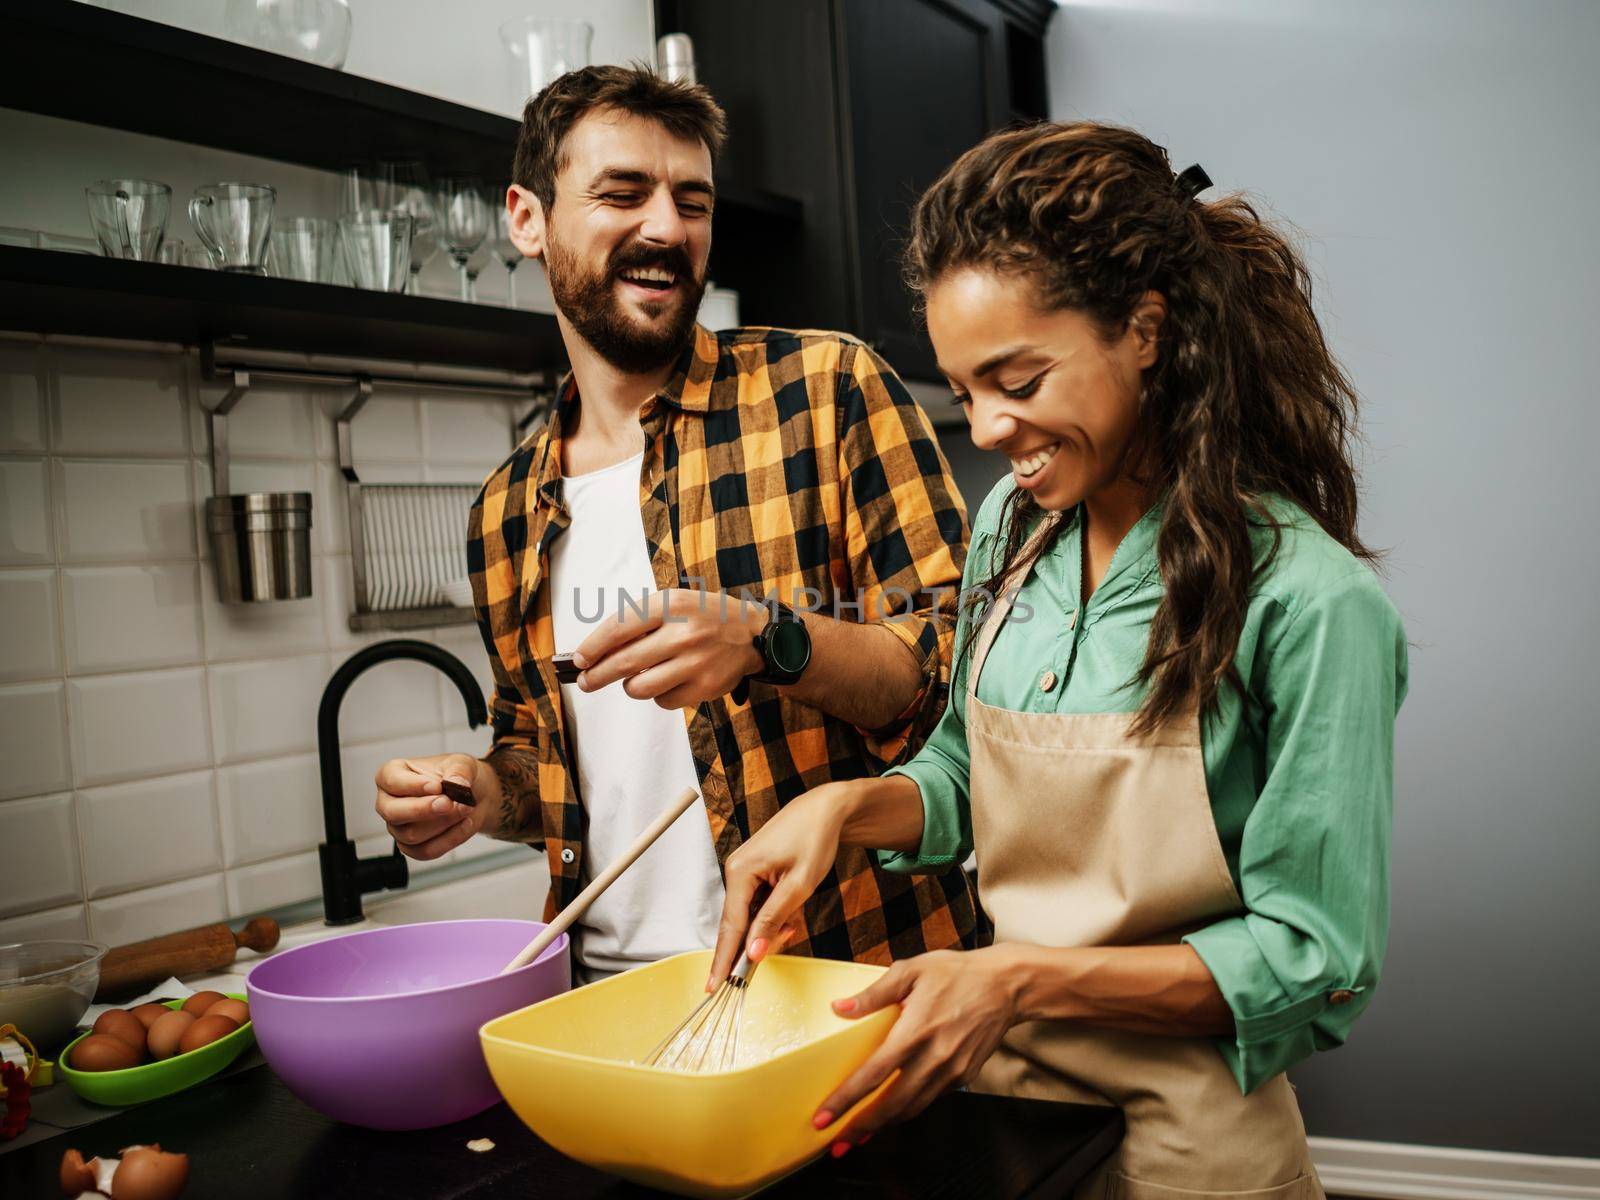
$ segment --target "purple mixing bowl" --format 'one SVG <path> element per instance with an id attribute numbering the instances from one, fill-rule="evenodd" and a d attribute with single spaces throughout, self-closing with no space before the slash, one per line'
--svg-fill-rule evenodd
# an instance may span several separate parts
<path id="1" fill-rule="evenodd" d="M 433 922 L 356 932 L 284 951 L 256 965 L 247 978 L 247 993 L 257 1040 L 272 1069 L 301 1100 L 326 1115 L 349 1124 L 389 1130 L 428 1128 L 460 1120 L 485 1110 L 500 1099 L 483 1057 L 478 1030 L 487 1021 L 569 990 L 568 936 L 563 934 L 535 961 L 503 977 L 497 973 L 545 926 L 507 918 Z"/>

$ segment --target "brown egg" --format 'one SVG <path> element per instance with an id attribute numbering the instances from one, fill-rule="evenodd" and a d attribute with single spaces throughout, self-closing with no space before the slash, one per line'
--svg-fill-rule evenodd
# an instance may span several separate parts
<path id="1" fill-rule="evenodd" d="M 194 1015 L 180 1010 L 174 1010 L 157 1019 L 147 1033 L 147 1044 L 151 1057 L 158 1060 L 164 1060 L 179 1052 L 179 1045 L 184 1033 L 198 1020 Z"/>
<path id="2" fill-rule="evenodd" d="M 146 1032 L 158 1018 L 173 1010 L 169 1009 L 165 1004 L 155 1001 L 151 1001 L 139 1005 L 129 1010 L 130 1014 L 140 1021 Z"/>
<path id="3" fill-rule="evenodd" d="M 127 1069 L 138 1065 L 142 1056 L 124 1041 L 106 1034 L 95 1034 L 91 1033 L 73 1047 L 70 1058 L 70 1064 L 74 1069 L 95 1072 Z"/>
<path id="4" fill-rule="evenodd" d="M 110 1009 L 100 1015 L 93 1024 L 93 1033 L 107 1035 L 118 1038 L 136 1049 L 142 1059 L 145 1047 L 146 1028 L 138 1019 L 124 1010 Z"/>
<path id="5" fill-rule="evenodd" d="M 179 1044 L 179 1053 L 188 1053 L 211 1043 L 237 1030 L 239 1026 L 225 1016 L 212 1016 L 208 1014 L 197 1019 L 183 1034 Z"/>
<path id="6" fill-rule="evenodd" d="M 214 1004 L 218 1001 L 227 998 L 217 991 L 200 991 L 189 997 L 182 1005 L 182 1011 L 190 1013 L 197 1017 L 202 1015 Z"/>
<path id="7" fill-rule="evenodd" d="M 158 1145 L 125 1148 L 112 1180 L 112 1194 L 116 1200 L 174 1200 L 184 1188 L 189 1174 L 188 1155 L 164 1152 Z"/>
<path id="8" fill-rule="evenodd" d="M 226 998 L 211 1006 L 204 1015 L 209 1016 L 223 1016 L 233 1021 L 236 1025 L 241 1026 L 249 1021 L 249 1014 L 248 1005 L 243 1001 L 230 998 Z"/>

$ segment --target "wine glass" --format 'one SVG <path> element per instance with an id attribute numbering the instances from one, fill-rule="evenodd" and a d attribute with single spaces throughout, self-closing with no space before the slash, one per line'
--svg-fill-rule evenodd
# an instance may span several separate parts
<path id="1" fill-rule="evenodd" d="M 510 238 L 510 213 L 502 204 L 499 209 L 492 244 L 492 250 L 505 267 L 508 277 L 507 303 L 509 307 L 517 308 L 516 269 L 524 260 L 523 252 Z"/>
<path id="2" fill-rule="evenodd" d="M 400 212 L 412 217 L 410 272 L 406 293 L 414 295 L 418 293 L 418 277 L 422 268 L 437 252 L 436 216 L 432 191 L 424 164 L 416 160 L 394 160 L 380 163 L 382 201 L 379 208 Z"/>
<path id="3" fill-rule="evenodd" d="M 461 300 L 471 302 L 471 283 L 467 271 L 468 260 L 484 241 L 489 231 L 490 211 L 479 181 L 468 177 L 451 177 L 442 181 L 435 196 L 437 232 L 454 261 L 461 278 Z"/>

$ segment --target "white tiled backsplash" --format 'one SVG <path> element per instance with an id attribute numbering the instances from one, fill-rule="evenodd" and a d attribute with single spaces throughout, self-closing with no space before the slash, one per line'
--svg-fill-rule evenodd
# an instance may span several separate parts
<path id="1" fill-rule="evenodd" d="M 0 940 L 85 935 L 114 945 L 314 898 L 321 893 L 315 849 L 323 835 L 314 725 L 323 684 L 348 653 L 385 635 L 350 633 L 350 563 L 343 486 L 334 461 L 331 412 L 339 393 L 256 386 L 229 418 L 234 489 L 313 491 L 314 594 L 310 599 L 246 606 L 219 604 L 197 505 L 211 491 L 207 435 L 200 398 L 213 402 L 222 389 L 202 381 L 195 355 L 91 347 L 0 336 L 0 762 Z M 387 756 L 486 749 L 487 733 L 467 730 L 460 696 L 434 669 L 403 661 L 374 667 L 346 695 L 342 725 L 347 821 L 363 855 L 389 846 L 373 809 L 372 771 Z M 375 398 L 352 424 L 358 471 L 368 480 L 479 482 L 510 452 L 511 412 L 503 403 L 392 391 Z M 455 652 L 489 689 L 487 661 L 475 628 L 461 626 L 415 634 Z M 501 847 L 487 842 L 458 849 L 439 863 L 471 859 Z"/>

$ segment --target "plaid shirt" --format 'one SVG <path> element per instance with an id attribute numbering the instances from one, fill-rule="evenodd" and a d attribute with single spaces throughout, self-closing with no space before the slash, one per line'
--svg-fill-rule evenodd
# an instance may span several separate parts
<path id="1" fill-rule="evenodd" d="M 858 342 L 840 334 L 753 329 L 715 334 L 699 327 L 672 380 L 639 412 L 645 443 L 639 502 L 656 588 L 686 587 L 784 600 L 807 587 L 831 615 L 835 601 L 861 605 L 858 619 L 879 619 L 914 651 L 923 679 L 917 697 L 888 729 L 864 730 L 787 698 L 779 688 L 751 681 L 746 704 L 722 696 L 685 711 L 689 739 L 719 863 L 791 799 L 825 782 L 873 774 L 911 755 L 931 730 L 946 703 L 955 603 L 967 544 L 965 510 L 929 423 L 889 367 Z M 545 848 L 552 879 L 547 918 L 580 891 L 585 816 L 575 784 L 555 671 L 548 552 L 571 520 L 563 501 L 561 439 L 578 397 L 569 377 L 547 426 L 531 435 L 487 481 L 470 517 L 468 553 L 478 621 L 494 669 L 494 752 L 521 755 L 520 775 L 537 781 L 537 802 L 509 813 L 493 836 Z M 790 950 L 875 963 L 974 942 L 973 898 L 961 872 L 910 877 L 883 872 L 863 850 L 847 847 L 805 910 L 806 934 Z"/>

